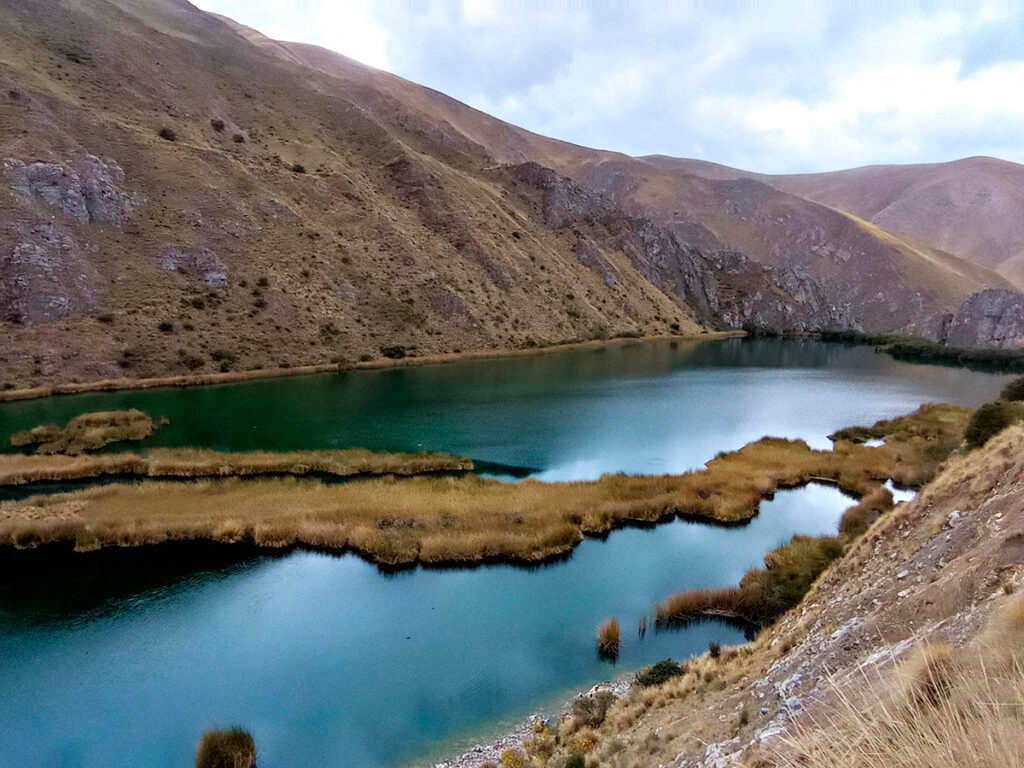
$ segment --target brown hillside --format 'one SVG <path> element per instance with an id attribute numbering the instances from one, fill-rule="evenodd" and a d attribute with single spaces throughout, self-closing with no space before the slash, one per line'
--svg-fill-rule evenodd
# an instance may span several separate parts
<path id="1" fill-rule="evenodd" d="M 752 173 L 698 160 L 680 160 L 660 157 L 645 158 L 653 163 L 712 179 L 755 178 L 779 189 L 848 212 L 892 231 L 898 232 L 963 259 L 997 271 L 1019 287 L 1024 285 L 1024 223 L 1017 214 L 1024 199 L 1024 166 L 992 157 L 972 157 L 945 163 L 871 166 L 833 172 L 795 175 L 769 175 Z"/>

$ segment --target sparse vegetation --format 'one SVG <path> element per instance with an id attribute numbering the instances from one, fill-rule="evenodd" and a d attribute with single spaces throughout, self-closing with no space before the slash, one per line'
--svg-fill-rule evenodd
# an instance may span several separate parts
<path id="1" fill-rule="evenodd" d="M 297 174 L 306 174 L 306 169 L 303 164 L 295 163 L 291 167 L 292 171 Z"/>
<path id="2" fill-rule="evenodd" d="M 177 135 L 175 131 L 169 127 L 164 126 L 160 129 L 158 133 L 159 137 L 167 141 L 172 142 L 176 141 Z"/>
<path id="3" fill-rule="evenodd" d="M 206 731 L 199 744 L 196 757 L 196 768 L 255 768 L 257 754 L 254 740 L 251 734 L 240 728 L 236 727 L 231 729 Z"/>
<path id="4" fill-rule="evenodd" d="M 957 650 L 941 644 L 924 646 L 892 672 L 871 674 L 856 679 L 856 685 L 833 683 L 826 704 L 797 723 L 795 736 L 787 737 L 773 751 L 773 763 L 783 768 L 843 768 L 854 766 L 885 766 L 889 768 L 959 768 L 963 766 L 999 768 L 1024 764 L 1024 605 L 1018 597 L 1006 605 L 989 628 L 968 647 Z"/>
<path id="5" fill-rule="evenodd" d="M 970 348 L 943 345 L 923 338 L 902 336 L 890 334 L 865 334 L 854 331 L 824 331 L 819 334 L 823 340 L 852 344 L 862 344 L 875 346 L 877 351 L 888 354 L 898 360 L 934 364 L 962 366 L 973 370 L 1017 372 L 1024 371 L 1024 350 L 1014 349 Z"/>
<path id="6" fill-rule="evenodd" d="M 225 127 L 225 123 L 222 119 L 216 118 L 212 118 L 210 121 L 210 125 L 215 132 L 220 133 L 224 131 Z"/>

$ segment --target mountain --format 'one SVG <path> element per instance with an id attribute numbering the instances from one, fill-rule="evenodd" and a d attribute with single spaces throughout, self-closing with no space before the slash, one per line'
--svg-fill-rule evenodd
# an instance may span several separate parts
<path id="1" fill-rule="evenodd" d="M 1024 221 L 1016 214 L 1024 201 L 1024 165 L 989 157 L 972 157 L 945 163 L 910 165 L 879 165 L 825 173 L 774 176 L 747 172 L 697 160 L 680 160 L 658 156 L 645 159 L 652 163 L 711 179 L 726 180 L 753 178 L 781 190 L 843 211 L 971 262 L 997 271 L 1017 286 L 1024 286 Z"/>
<path id="2" fill-rule="evenodd" d="M 278 42 L 179 0 L 4 0 L 0 5 L 0 289 L 0 386 L 17 387 L 66 381 L 354 361 L 373 357 L 527 347 L 588 338 L 746 327 L 801 331 L 829 328 L 923 332 L 935 338 L 968 294 L 1009 285 L 999 276 L 870 223 L 754 179 L 714 180 L 642 160 L 544 138 L 481 113 L 442 94 L 316 47 Z"/>

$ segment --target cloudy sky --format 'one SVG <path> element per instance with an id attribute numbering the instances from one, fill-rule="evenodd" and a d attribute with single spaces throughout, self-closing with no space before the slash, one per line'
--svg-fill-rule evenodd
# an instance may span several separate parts
<path id="1" fill-rule="evenodd" d="M 226 14 L 274 38 L 315 43 L 439 90 L 498 117 L 540 133 L 586 145 L 639 155 L 656 153 L 700 158 L 763 172 L 805 172 L 876 163 L 931 162 L 984 153 L 1024 163 L 1024 4 L 1018 2 L 908 3 L 843 0 L 827 7 L 825 2 L 616 2 L 612 0 L 403 2 L 379 0 L 194 0 L 201 8 Z"/>

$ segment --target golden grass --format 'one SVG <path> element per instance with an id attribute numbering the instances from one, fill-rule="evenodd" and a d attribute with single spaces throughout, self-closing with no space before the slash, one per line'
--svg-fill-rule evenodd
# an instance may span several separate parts
<path id="1" fill-rule="evenodd" d="M 228 542 L 249 541 L 268 546 L 300 545 L 360 551 L 386 564 L 462 562 L 497 559 L 533 562 L 569 552 L 586 533 L 601 534 L 628 522 L 650 522 L 680 514 L 737 524 L 755 515 L 761 499 L 780 489 L 823 479 L 863 497 L 877 490 L 886 479 L 915 473 L 915 459 L 928 453 L 925 446 L 891 439 L 884 448 L 871 448 L 842 441 L 831 451 L 812 450 L 802 441 L 766 438 L 709 461 L 705 469 L 681 475 L 639 476 L 608 474 L 595 481 L 548 483 L 532 480 L 508 483 L 473 476 L 359 480 L 337 486 L 293 479 L 203 480 L 183 485 L 149 482 L 136 485 L 117 485 L 0 504 L 0 545 L 30 547 L 49 542 L 72 542 L 80 550 L 106 545 L 126 546 L 174 540 L 209 539 Z M 924 408 L 906 419 L 928 419 Z"/>
<path id="2" fill-rule="evenodd" d="M 617 656 L 619 649 L 621 632 L 619 621 L 613 617 L 603 621 L 599 626 L 597 631 L 598 645 L 601 654 L 609 656 Z"/>
<path id="3" fill-rule="evenodd" d="M 239 728 L 206 731 L 199 744 L 196 757 L 196 768 L 255 768 L 257 755 L 254 739 L 249 733 Z"/>
<path id="4" fill-rule="evenodd" d="M 832 682 L 830 702 L 798 721 L 797 731 L 776 750 L 776 763 L 784 768 L 858 768 L 862 766 L 885 766 L 889 768 L 1001 768 L 1024 765 L 1024 602 L 1017 598 L 1005 606 L 987 631 L 967 648 L 956 650 L 944 645 L 925 645 L 892 673 L 860 674 L 849 680 Z"/>
<path id="5" fill-rule="evenodd" d="M 319 450 L 280 452 L 260 451 L 233 453 L 187 448 L 159 448 L 141 454 L 131 453 L 68 456 L 64 455 L 0 455 L 0 486 L 112 476 L 129 476 L 175 478 L 221 477 L 272 474 L 304 475 L 314 473 L 344 477 L 366 474 L 412 475 L 436 472 L 468 471 L 473 469 L 473 460 L 438 452 L 400 453 L 373 452 L 365 449 Z"/>
<path id="6" fill-rule="evenodd" d="M 92 412 L 74 417 L 62 428 L 54 424 L 41 425 L 29 430 L 17 432 L 11 438 L 11 444 L 16 447 L 35 446 L 38 454 L 58 454 L 77 455 L 86 451 L 95 450 L 114 442 L 143 440 L 153 433 L 153 421 L 148 415 L 136 409 L 131 409 L 124 411 Z"/>

